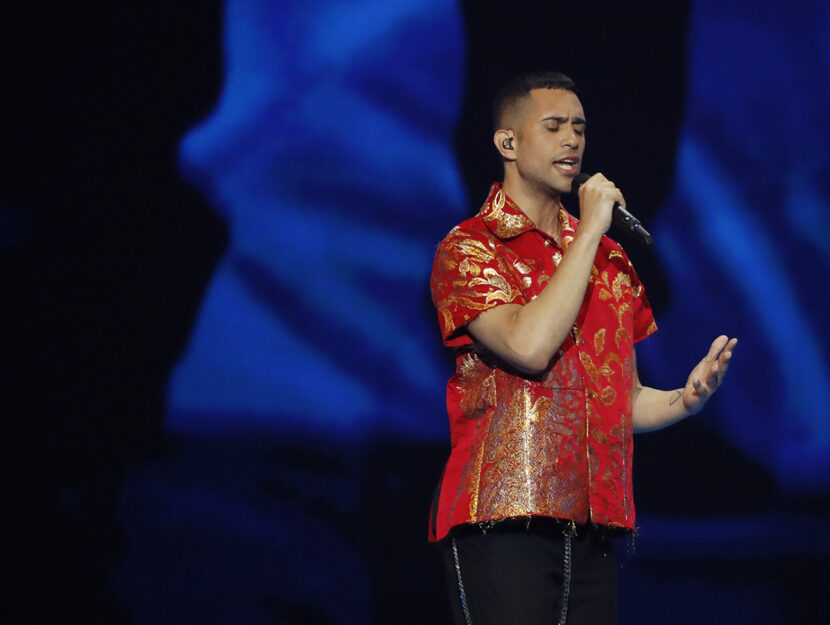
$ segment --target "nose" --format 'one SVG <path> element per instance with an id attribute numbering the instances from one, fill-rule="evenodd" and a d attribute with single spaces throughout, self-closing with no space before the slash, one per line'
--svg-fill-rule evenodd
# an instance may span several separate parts
<path id="1" fill-rule="evenodd" d="M 569 124 L 566 131 L 562 135 L 562 147 L 568 147 L 574 149 L 578 149 L 579 145 L 580 138 L 575 131 L 573 125 Z"/>

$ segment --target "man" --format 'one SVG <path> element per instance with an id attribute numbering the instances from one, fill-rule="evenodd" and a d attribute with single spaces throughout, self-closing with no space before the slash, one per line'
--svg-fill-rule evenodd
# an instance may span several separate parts
<path id="1" fill-rule="evenodd" d="M 587 122 L 573 82 L 559 72 L 523 75 L 506 86 L 496 99 L 494 143 L 504 162 L 504 184 L 494 184 L 481 211 L 452 230 L 439 246 L 430 283 L 445 344 L 456 350 L 456 371 L 446 390 L 453 447 L 431 513 L 430 539 L 443 544 L 457 624 L 556 623 L 601 625 L 616 622 L 616 567 L 608 540 L 633 530 L 635 521 L 631 482 L 632 433 L 663 428 L 699 411 L 721 383 L 737 340 L 719 336 L 681 389 L 662 391 L 640 384 L 633 345 L 656 330 L 651 310 L 636 273 L 621 247 L 606 236 L 615 202 L 626 205 L 621 191 L 600 173 L 591 177 L 579 188 L 580 220 L 569 215 L 560 202 L 580 170 Z"/>

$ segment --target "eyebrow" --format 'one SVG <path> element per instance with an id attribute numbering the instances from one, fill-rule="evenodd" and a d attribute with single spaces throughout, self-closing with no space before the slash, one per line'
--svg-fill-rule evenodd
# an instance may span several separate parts
<path id="1" fill-rule="evenodd" d="M 553 115 L 545 117 L 541 120 L 542 122 L 549 121 L 555 121 L 559 123 L 565 123 L 570 120 L 568 116 L 562 116 Z M 575 124 L 586 125 L 586 119 L 579 117 L 574 117 L 572 123 Z"/>

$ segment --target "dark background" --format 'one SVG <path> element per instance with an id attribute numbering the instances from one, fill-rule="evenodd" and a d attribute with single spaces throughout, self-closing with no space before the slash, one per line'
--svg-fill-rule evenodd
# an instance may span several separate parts
<path id="1" fill-rule="evenodd" d="M 19 616 L 11 622 L 140 623 L 131 607 L 141 593 L 115 592 L 109 578 L 134 543 L 115 510 L 125 476 L 144 464 L 175 455 L 181 443 L 164 430 L 167 379 L 184 350 L 209 281 L 229 242 L 229 228 L 199 192 L 182 180 L 176 152 L 183 134 L 215 107 L 223 85 L 223 2 L 145 3 L 135 6 L 6 4 L 2 11 L 5 96 L 3 110 L 2 241 L 7 363 L 4 440 L 4 559 L 13 577 L 5 607 Z M 503 79 L 521 70 L 556 67 L 575 78 L 591 125 L 585 170 L 611 172 L 643 223 L 652 223 L 671 189 L 685 98 L 689 4 L 582 2 L 578 7 L 540 2 L 461 2 L 468 53 L 454 146 L 471 212 L 500 171 L 489 140 L 490 100 Z M 415 442 L 380 436 L 362 447 L 358 481 L 385 501 L 360 507 L 345 521 L 316 499 L 310 515 L 332 524 L 345 523 L 357 549 L 369 563 L 370 611 L 378 622 L 446 622 L 441 573 L 425 540 L 425 511 L 447 449 L 447 441 Z M 641 512 L 672 517 L 747 517 L 781 512 L 826 515 L 827 493 L 782 490 L 769 468 L 749 459 L 702 422 L 638 438 L 637 493 Z M 645 547 L 624 566 L 623 622 L 635 622 L 637 602 L 666 597 L 652 579 L 703 579 L 689 594 L 705 602 L 709 586 L 771 588 L 770 622 L 818 623 L 827 562 L 826 549 L 811 557 L 803 542 L 827 543 L 823 535 L 789 537 L 780 551 L 759 561 L 741 552 L 714 560 L 685 553 L 665 559 Z M 675 290 L 654 253 L 627 244 L 660 320 Z M 273 607 L 274 622 L 339 622 L 317 613 Z M 297 467 L 314 463 L 300 449 L 318 449 L 304 440 L 294 446 Z M 283 441 L 271 450 L 288 467 L 292 445 Z M 718 525 L 710 535 L 728 551 L 728 532 Z M 723 622 L 714 598 L 711 622 Z M 273 497 L 291 498 L 292 490 L 275 489 Z M 435 242 L 447 231 L 443 222 L 434 232 Z M 206 622 L 195 606 L 193 622 Z M 425 318 L 433 314 L 419 298 Z M 379 522 L 380 513 L 398 522 Z"/>
<path id="2" fill-rule="evenodd" d="M 163 446 L 164 384 L 183 348 L 205 287 L 227 240 L 226 228 L 200 195 L 178 175 L 176 147 L 186 128 L 210 110 L 221 88 L 221 2 L 178 5 L 151 1 L 127 8 L 118 5 L 6 3 L 2 11 L 5 98 L 2 130 L 6 165 L 2 172 L 4 288 L 8 364 L 4 445 L 7 464 L 3 489 L 8 529 L 3 533 L 14 582 L 8 597 L 30 616 L 18 622 L 59 619 L 63 622 L 119 622 L 120 609 L 105 584 L 105 573 L 125 547 L 126 539 L 114 519 L 114 498 L 126 468 Z"/>

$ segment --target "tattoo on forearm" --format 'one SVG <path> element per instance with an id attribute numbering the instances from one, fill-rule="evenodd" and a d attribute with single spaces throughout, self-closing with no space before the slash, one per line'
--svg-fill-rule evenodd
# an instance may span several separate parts
<path id="1" fill-rule="evenodd" d="M 673 406 L 676 402 L 682 398 L 682 392 L 678 390 L 676 390 L 672 395 L 669 402 L 669 406 Z"/>

